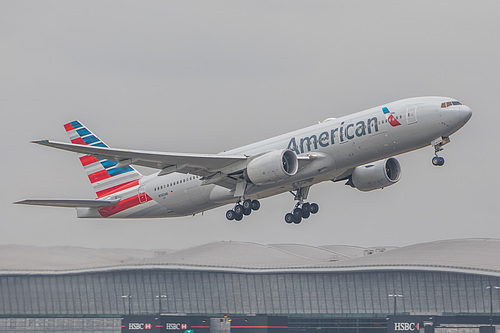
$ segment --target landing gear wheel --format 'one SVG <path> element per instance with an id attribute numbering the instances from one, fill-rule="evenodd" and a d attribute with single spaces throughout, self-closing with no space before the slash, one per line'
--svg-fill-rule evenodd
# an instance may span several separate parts
<path id="1" fill-rule="evenodd" d="M 443 157 L 436 156 L 432 158 L 432 164 L 435 166 L 443 166 L 445 161 Z"/>
<path id="2" fill-rule="evenodd" d="M 228 210 L 226 213 L 226 218 L 230 221 L 235 219 L 236 215 L 236 213 L 232 210 Z"/>
<path id="3" fill-rule="evenodd" d="M 313 204 L 310 204 L 310 210 L 311 214 L 315 214 L 318 213 L 319 209 L 319 205 L 315 203 L 311 203 Z"/>
<path id="4" fill-rule="evenodd" d="M 294 222 L 292 223 L 298 224 L 302 222 L 302 219 L 308 219 L 312 214 L 316 214 L 319 210 L 319 206 L 315 203 L 304 202 L 307 198 L 310 186 L 306 186 L 296 189 L 294 193 L 294 191 L 290 191 L 294 198 L 297 202 L 293 211 L 285 216 L 285 221 L 288 223 Z"/>
<path id="5" fill-rule="evenodd" d="M 311 207 L 310 203 L 304 203 L 301 208 L 303 213 L 303 218 L 304 216 L 304 215 L 310 213 L 311 209 Z"/>
<path id="6" fill-rule="evenodd" d="M 252 201 L 249 199 L 243 201 L 242 205 L 245 211 L 250 210 L 251 210 L 252 206 Z"/>
<path id="7" fill-rule="evenodd" d="M 242 205 L 238 204 L 234 207 L 234 213 L 235 211 L 236 215 L 243 215 L 244 209 Z"/>
<path id="8" fill-rule="evenodd" d="M 244 209 L 243 214 L 243 215 L 247 216 L 251 214 L 252 211 L 251 208 L 247 208 L 249 209 Z"/>
<path id="9" fill-rule="evenodd" d="M 285 222 L 289 224 L 293 223 L 294 221 L 294 217 L 292 213 L 287 213 L 285 216 Z"/>
<path id="10" fill-rule="evenodd" d="M 255 211 L 259 210 L 260 206 L 260 202 L 257 200 L 253 200 L 251 203 L 251 209 Z"/>
<path id="11" fill-rule="evenodd" d="M 302 209 L 298 208 L 295 208 L 293 211 L 294 223 L 299 224 L 302 220 Z"/>
<path id="12" fill-rule="evenodd" d="M 243 219 L 243 215 L 241 214 L 235 214 L 235 220 L 237 221 L 241 221 Z"/>

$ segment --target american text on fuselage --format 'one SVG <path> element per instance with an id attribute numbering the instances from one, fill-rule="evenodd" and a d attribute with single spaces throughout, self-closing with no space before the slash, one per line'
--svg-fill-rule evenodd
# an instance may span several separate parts
<path id="1" fill-rule="evenodd" d="M 297 139 L 293 136 L 290 140 L 287 148 L 292 150 L 297 154 L 302 154 L 311 151 L 312 149 L 317 150 L 318 146 L 325 148 L 336 143 L 342 143 L 347 140 L 351 140 L 357 137 L 361 137 L 374 132 L 378 132 L 378 117 L 373 117 L 365 121 L 361 120 L 355 123 L 350 123 L 346 125 L 345 122 L 341 122 L 340 127 L 336 127 L 328 131 L 324 131 L 317 135 L 315 134 Z"/>

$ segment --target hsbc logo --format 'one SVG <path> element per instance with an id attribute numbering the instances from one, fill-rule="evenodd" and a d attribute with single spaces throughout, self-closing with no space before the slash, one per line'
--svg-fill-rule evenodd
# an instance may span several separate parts
<path id="1" fill-rule="evenodd" d="M 187 324 L 175 323 L 165 323 L 165 329 L 168 330 L 187 330 L 188 326 Z"/>
<path id="2" fill-rule="evenodd" d="M 148 323 L 129 323 L 128 328 L 130 330 L 151 330 L 152 328 L 152 324 Z"/>
<path id="3" fill-rule="evenodd" d="M 419 323 L 415 323 L 411 322 L 411 323 L 404 322 L 400 322 L 398 323 L 394 323 L 394 331 L 418 331 L 419 329 Z"/>

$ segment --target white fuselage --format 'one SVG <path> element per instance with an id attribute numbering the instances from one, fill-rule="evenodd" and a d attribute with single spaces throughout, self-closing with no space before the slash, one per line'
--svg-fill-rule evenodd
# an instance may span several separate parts
<path id="1" fill-rule="evenodd" d="M 358 166 L 421 148 L 431 144 L 434 139 L 450 136 L 464 125 L 470 117 L 470 109 L 464 105 L 458 105 L 442 108 L 440 104 L 453 99 L 443 97 L 423 97 L 401 100 L 335 119 L 330 119 L 318 124 L 228 151 L 219 154 L 242 154 L 253 155 L 279 149 L 290 149 L 298 155 L 316 154 L 319 158 L 300 165 L 296 174 L 282 181 L 260 186 L 249 184 L 246 194 L 246 198 L 259 199 L 325 181 L 337 179 L 350 170 Z M 114 193 L 113 197 L 127 198 L 138 196 L 140 204 L 108 216 L 114 218 L 144 218 L 186 216 L 238 201 L 233 191 L 218 185 L 202 185 L 201 177 L 187 174 L 172 173 L 162 176 L 156 174 L 143 177 L 137 186 L 121 193 Z M 96 217 L 99 213 L 92 209 L 78 209 L 79 217 Z"/>

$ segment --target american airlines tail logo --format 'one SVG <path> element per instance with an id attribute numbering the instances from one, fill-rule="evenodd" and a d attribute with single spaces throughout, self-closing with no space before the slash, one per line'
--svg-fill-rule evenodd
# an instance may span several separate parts
<path id="1" fill-rule="evenodd" d="M 393 127 L 401 125 L 401 124 L 396 118 L 389 110 L 387 107 L 383 107 L 382 109 L 384 114 L 386 115 L 387 119 L 391 126 L 393 126 Z"/>

